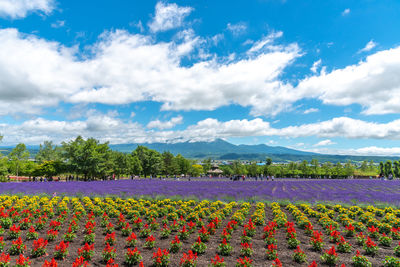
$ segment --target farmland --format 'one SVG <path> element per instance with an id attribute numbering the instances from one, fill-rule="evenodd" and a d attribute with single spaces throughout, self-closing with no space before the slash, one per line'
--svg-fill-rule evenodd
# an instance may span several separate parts
<path id="1" fill-rule="evenodd" d="M 371 180 L 293 180 L 259 181 L 233 182 L 226 179 L 221 181 L 206 180 L 178 181 L 170 180 L 166 181 L 155 179 L 139 180 L 98 181 L 92 182 L 46 182 L 2 183 L 0 189 L 0 193 L 17 194 L 15 193 L 34 194 L 46 193 L 52 195 L 53 193 L 69 195 L 100 196 L 113 195 L 138 197 L 143 196 L 155 198 L 160 197 L 169 197 L 217 200 L 233 201 L 244 200 L 253 201 L 257 200 L 276 201 L 274 200 L 305 201 L 312 203 L 321 202 L 344 203 L 348 204 L 357 203 L 372 204 L 385 203 L 393 205 L 400 205 L 400 181 L 396 180 L 391 181 Z"/>
<path id="2" fill-rule="evenodd" d="M 269 204 L 262 203 L 209 201 L 179 200 L 164 199 L 160 200 L 125 198 L 54 197 L 38 196 L 0 196 L 0 222 L 1 226 L 0 249 L 4 252 L 0 261 L 14 262 L 22 255 L 29 258 L 32 266 L 55 266 L 48 263 L 53 259 L 61 266 L 84 266 L 85 261 L 92 266 L 111 266 L 178 266 L 181 262 L 183 266 L 207 266 L 221 257 L 226 266 L 281 266 L 299 266 L 342 265 L 349 266 L 359 261 L 369 262 L 374 266 L 381 266 L 386 257 L 400 256 L 400 248 L 397 244 L 400 237 L 400 209 L 389 207 L 385 208 L 336 205 L 311 204 L 281 205 L 276 202 Z"/>

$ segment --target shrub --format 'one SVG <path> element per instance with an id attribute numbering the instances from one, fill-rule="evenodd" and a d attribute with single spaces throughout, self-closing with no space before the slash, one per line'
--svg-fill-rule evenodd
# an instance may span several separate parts
<path id="1" fill-rule="evenodd" d="M 246 257 L 242 258 L 237 259 L 237 262 L 235 266 L 238 267 L 250 267 L 254 266 L 252 264 L 253 261 L 250 259 Z"/>
<path id="2" fill-rule="evenodd" d="M 128 248 L 126 253 L 125 256 L 125 264 L 130 267 L 135 265 L 139 263 L 142 259 L 142 257 L 140 251 L 136 248 L 132 249 Z"/>
<path id="3" fill-rule="evenodd" d="M 45 254 L 46 252 L 46 247 L 48 243 L 48 241 L 43 239 L 44 238 L 40 238 L 40 239 L 33 241 L 33 247 L 31 253 L 33 257 L 39 257 Z"/>
<path id="4" fill-rule="evenodd" d="M 253 253 L 252 244 L 250 243 L 241 243 L 241 247 L 240 254 L 241 256 L 245 256 L 250 257 Z"/>
<path id="5" fill-rule="evenodd" d="M 220 243 L 217 249 L 218 250 L 218 254 L 225 256 L 226 256 L 230 255 L 233 249 L 231 245 L 229 244 L 225 238 L 224 238 L 222 242 L 223 243 Z"/>
<path id="6" fill-rule="evenodd" d="M 383 262 L 383 266 L 386 267 L 399 267 L 400 265 L 400 261 L 399 259 L 394 257 L 386 256 L 384 261 Z"/>
<path id="7" fill-rule="evenodd" d="M 197 253 L 193 253 L 190 249 L 187 254 L 185 253 L 183 253 L 183 256 L 180 261 L 180 266 L 185 267 L 195 267 L 197 264 Z"/>
<path id="8" fill-rule="evenodd" d="M 353 255 L 352 262 L 353 266 L 356 267 L 371 267 L 372 265 L 372 264 L 368 259 L 367 257 L 360 255 L 360 253 L 357 249 L 355 257 Z"/>
<path id="9" fill-rule="evenodd" d="M 370 238 L 371 237 L 368 237 L 366 243 L 365 241 L 364 247 L 366 254 L 369 255 L 373 256 L 376 255 L 377 251 L 378 251 L 378 247 L 377 247 L 376 243 L 373 242 Z"/>
<path id="10" fill-rule="evenodd" d="M 107 243 L 103 251 L 102 252 L 102 256 L 103 262 L 107 263 L 110 259 L 115 259 L 116 255 L 116 250 L 115 248 L 111 246 Z"/>
<path id="11" fill-rule="evenodd" d="M 209 267 L 225 267 L 226 265 L 224 261 L 224 258 L 221 258 L 218 254 L 212 259 L 211 260 L 211 265 L 210 263 Z"/>
<path id="12" fill-rule="evenodd" d="M 202 240 L 200 236 L 196 239 L 198 240 L 192 245 L 191 250 L 199 255 L 199 254 L 203 254 L 207 248 L 206 244 L 202 242 Z"/>
<path id="13" fill-rule="evenodd" d="M 379 240 L 379 244 L 386 247 L 390 247 L 393 239 L 385 234 L 384 232 L 380 237 Z"/>
<path id="14" fill-rule="evenodd" d="M 68 252 L 69 242 L 60 241 L 62 242 L 58 243 L 60 244 L 55 246 L 55 250 L 54 257 L 57 259 L 65 259 L 68 254 Z"/>
<path id="15" fill-rule="evenodd" d="M 157 252 L 153 253 L 153 266 L 156 267 L 164 267 L 168 266 L 169 262 L 170 256 L 168 251 L 164 249 L 165 250 L 161 250 L 161 248 L 158 248 Z"/>
<path id="16" fill-rule="evenodd" d="M 321 257 L 322 262 L 330 266 L 334 266 L 335 265 L 337 260 L 338 260 L 338 256 L 335 250 L 335 247 L 333 246 L 328 250 L 326 250 L 326 251 Z"/>
<path id="17" fill-rule="evenodd" d="M 293 256 L 293 260 L 297 263 L 301 263 L 305 262 L 307 257 L 305 253 L 301 250 L 299 246 L 298 246 L 294 252 Z"/>
<path id="18" fill-rule="evenodd" d="M 182 245 L 181 241 L 179 240 L 178 236 L 175 236 L 174 241 L 173 239 L 170 243 L 170 247 L 169 251 L 172 253 L 176 253 L 181 249 Z"/>

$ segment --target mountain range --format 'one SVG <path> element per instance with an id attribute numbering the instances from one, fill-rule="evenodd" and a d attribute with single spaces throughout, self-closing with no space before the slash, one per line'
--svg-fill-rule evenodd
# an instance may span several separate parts
<path id="1" fill-rule="evenodd" d="M 280 146 L 269 146 L 264 144 L 252 145 L 236 145 L 221 139 L 217 139 L 210 142 L 192 142 L 168 143 L 114 144 L 109 144 L 112 150 L 129 153 L 136 149 L 138 145 L 142 145 L 160 152 L 168 151 L 176 155 L 180 154 L 185 157 L 195 159 L 210 158 L 218 160 L 265 160 L 268 156 L 275 162 L 281 162 L 298 161 L 316 159 L 321 162 L 329 161 L 333 163 L 340 162 L 346 162 L 349 160 L 355 162 L 360 162 L 364 160 L 377 162 L 389 160 L 398 160 L 398 157 L 380 156 L 364 156 L 342 155 L 333 155 L 321 154 L 292 149 Z M 33 157 L 36 154 L 40 146 L 26 146 Z M 14 148 L 10 146 L 8 147 L 0 147 L 0 153 L 7 154 Z"/>
<path id="2" fill-rule="evenodd" d="M 236 145 L 221 139 L 216 139 L 215 141 L 209 142 L 192 142 L 170 143 L 154 143 L 132 144 L 121 144 L 109 145 L 114 150 L 125 152 L 132 152 L 138 145 L 142 145 L 160 152 L 168 151 L 174 154 L 180 154 L 185 157 L 190 158 L 195 158 L 199 159 L 204 158 L 210 158 L 220 160 L 265 160 L 268 156 L 275 162 L 301 161 L 304 160 L 311 161 L 311 159 L 317 159 L 321 162 L 329 161 L 333 163 L 338 162 L 372 160 L 375 162 L 390 160 L 397 160 L 397 157 L 365 156 L 339 155 L 333 155 L 321 154 L 292 149 L 280 146 L 269 146 L 264 144 L 252 145 Z"/>

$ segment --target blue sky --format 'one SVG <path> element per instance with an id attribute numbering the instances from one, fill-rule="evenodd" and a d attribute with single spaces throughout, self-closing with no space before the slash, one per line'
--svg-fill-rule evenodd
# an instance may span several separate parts
<path id="1" fill-rule="evenodd" d="M 400 24 L 400 2 L 393 0 L 377 0 L 355 1 L 343 0 L 321 1 L 269 0 L 237 1 L 119 1 L 2 0 L 0 6 L 0 134 L 4 136 L 2 145 L 10 145 L 18 143 L 39 144 L 46 140 L 53 140 L 56 144 L 81 135 L 115 143 L 205 141 L 222 138 L 236 144 L 257 144 L 262 143 L 324 153 L 372 155 L 400 155 L 400 40 L 398 35 Z"/>

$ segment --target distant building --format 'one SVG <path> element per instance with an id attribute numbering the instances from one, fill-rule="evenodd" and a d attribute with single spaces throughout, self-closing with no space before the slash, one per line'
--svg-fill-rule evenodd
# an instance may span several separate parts
<path id="1" fill-rule="evenodd" d="M 223 172 L 220 168 L 219 170 L 219 166 L 217 164 L 213 164 L 211 167 L 211 168 L 207 173 L 207 174 L 212 176 L 215 177 L 221 176 L 223 173 Z"/>

